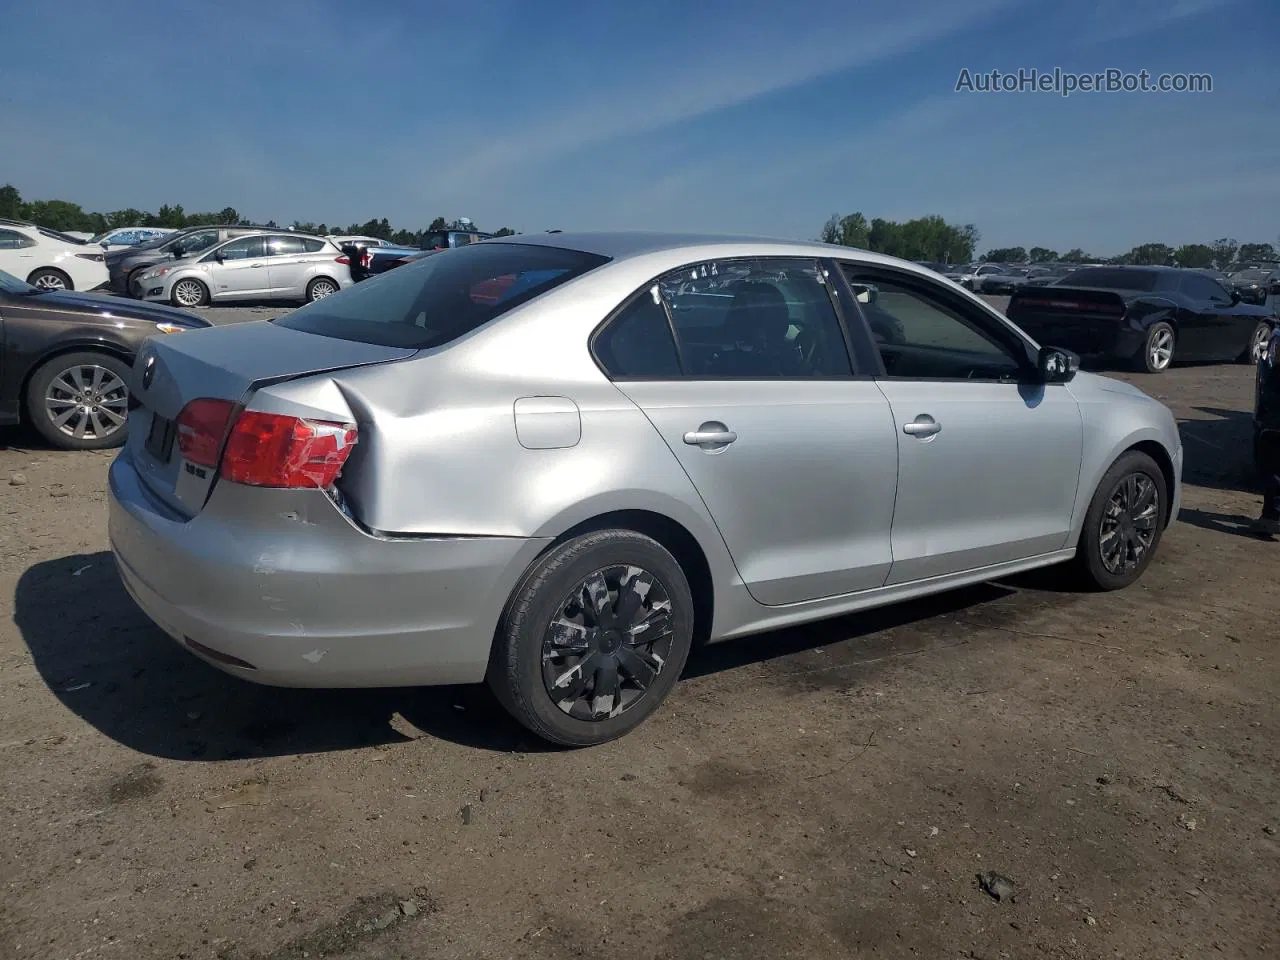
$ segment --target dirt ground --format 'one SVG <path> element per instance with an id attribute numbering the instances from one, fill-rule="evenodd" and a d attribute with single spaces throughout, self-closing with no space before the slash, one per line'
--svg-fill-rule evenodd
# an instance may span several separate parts
<path id="1" fill-rule="evenodd" d="M 701 651 L 667 706 L 629 738 L 594 750 L 549 752 L 520 732 L 479 688 L 342 692 L 269 690 L 228 678 L 185 654 L 146 621 L 120 587 L 106 547 L 104 485 L 109 454 L 56 454 L 19 431 L 0 431 L 0 957 L 15 960 L 298 960 L 302 958 L 849 958 L 1179 958 L 1276 956 L 1280 950 L 1280 660 L 1275 626 L 1280 547 L 1243 534 L 1259 503 L 1247 463 L 1252 370 L 1214 365 L 1131 379 L 1172 406 L 1182 422 L 1188 460 L 1183 514 L 1138 586 L 1106 596 L 1067 592 L 1053 572 Z M 975 877 L 990 870 L 1012 879 L 1014 896 L 997 902 Z"/>

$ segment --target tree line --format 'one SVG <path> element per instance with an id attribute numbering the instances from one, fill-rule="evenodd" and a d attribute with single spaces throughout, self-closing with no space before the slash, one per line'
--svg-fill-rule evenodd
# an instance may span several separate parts
<path id="1" fill-rule="evenodd" d="M 1235 263 L 1279 260 L 1276 245 L 1268 242 L 1254 243 L 1241 243 L 1233 238 L 1222 238 L 1210 243 L 1192 243 L 1175 247 L 1162 243 L 1147 243 L 1136 246 L 1126 253 L 1108 258 L 1094 257 L 1077 248 L 1062 254 L 1046 247 L 1033 247 L 1028 250 L 1020 246 L 992 249 L 982 256 L 982 261 L 1002 263 L 1093 262 L 1126 265 L 1157 265 L 1204 269 L 1211 268 L 1223 269 Z"/>
<path id="2" fill-rule="evenodd" d="M 24 200 L 16 187 L 7 184 L 0 188 L 0 218 L 29 221 L 51 230 L 88 232 L 96 235 L 115 228 L 140 226 L 179 229 L 187 227 L 229 224 L 251 224 L 233 207 L 226 207 L 219 211 L 187 213 L 181 204 L 161 206 L 155 213 L 129 208 L 105 213 L 85 211 L 77 204 L 61 200 Z M 415 230 L 393 228 L 386 217 L 350 224 L 345 227 L 321 223 L 294 221 L 290 229 L 313 234 L 350 234 L 368 236 L 407 246 L 419 247 L 430 232 L 451 229 L 478 229 L 469 222 L 436 217 L 426 228 Z M 495 232 L 500 237 L 516 233 L 506 226 Z M 281 227 L 274 220 L 260 225 L 271 229 Z"/>

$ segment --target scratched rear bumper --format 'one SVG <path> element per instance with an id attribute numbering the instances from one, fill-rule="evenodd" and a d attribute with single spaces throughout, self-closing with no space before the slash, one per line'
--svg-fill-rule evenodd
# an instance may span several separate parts
<path id="1" fill-rule="evenodd" d="M 509 592 L 546 541 L 498 537 L 378 538 L 359 530 L 319 491 L 267 490 L 220 482 L 203 511 L 191 520 L 175 515 L 146 492 L 126 448 L 110 470 L 109 534 L 120 575 L 129 593 L 153 621 L 193 653 L 222 670 L 258 683 L 285 686 L 330 687 L 397 686 L 479 682 L 484 676 L 494 629 Z"/>

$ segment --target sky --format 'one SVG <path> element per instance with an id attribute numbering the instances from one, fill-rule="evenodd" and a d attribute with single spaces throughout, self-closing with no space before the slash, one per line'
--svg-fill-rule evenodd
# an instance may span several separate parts
<path id="1" fill-rule="evenodd" d="M 0 177 L 30 199 L 65 199 L 97 212 L 180 203 L 189 211 L 234 207 L 252 221 L 351 223 L 386 216 L 395 227 L 420 229 L 436 216 L 472 218 L 481 229 L 668 230 L 815 238 L 834 212 L 901 220 L 934 214 L 981 230 L 980 248 L 1039 245 L 1109 256 L 1144 242 L 1278 241 L 1280 224 L 1280 2 L 1273 0 L 747 0 L 331 2 L 327 0 L 58 0 L 0 0 L 6 54 L 0 61 Z M 1210 73 L 1212 93 L 957 93 L 959 75 L 1020 70 Z"/>

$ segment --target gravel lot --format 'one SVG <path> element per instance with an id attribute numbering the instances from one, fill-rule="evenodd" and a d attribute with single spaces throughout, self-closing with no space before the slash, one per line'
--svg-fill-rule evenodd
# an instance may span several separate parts
<path id="1" fill-rule="evenodd" d="M 106 546 L 104 484 L 109 455 L 52 453 L 19 431 L 0 431 L 0 803 L 6 841 L 0 845 L 0 957 L 18 960 L 392 958 L 924 958 L 1263 957 L 1280 951 L 1280 667 L 1274 626 L 1280 548 L 1241 533 L 1258 504 L 1247 462 L 1252 370 L 1218 365 L 1129 378 L 1170 405 L 1182 422 L 1188 458 L 1184 510 L 1143 582 L 1123 593 L 1090 596 L 1062 590 L 1053 572 L 708 649 L 695 656 L 669 704 L 628 739 L 589 751 L 547 752 L 507 721 L 481 688 L 326 693 L 258 688 L 222 675 L 179 650 L 136 610 L 118 583 Z M 1016 895 L 999 903 L 980 889 L 975 875 L 988 870 L 1011 878 Z M 218 322 L 276 312 L 211 309 Z"/>

